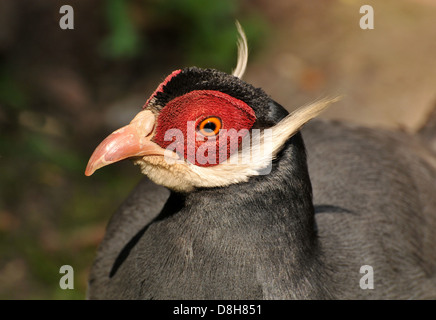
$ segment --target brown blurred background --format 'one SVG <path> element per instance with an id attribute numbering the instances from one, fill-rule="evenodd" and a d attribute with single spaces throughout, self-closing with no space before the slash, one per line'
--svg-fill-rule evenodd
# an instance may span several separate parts
<path id="1" fill-rule="evenodd" d="M 250 55 L 245 80 L 263 89 L 290 110 L 326 95 L 344 94 L 343 100 L 332 107 L 322 116 L 356 122 L 364 125 L 416 131 L 436 103 L 436 0 L 316 0 L 307 1 L 287 0 L 223 0 L 217 1 L 179 0 L 61 0 L 0 0 L 0 299 L 85 299 L 87 276 L 97 247 L 111 215 L 141 177 L 137 168 L 127 161 L 106 168 L 87 178 L 83 174 L 88 158 L 96 146 L 106 135 L 129 121 L 164 77 L 175 69 L 191 65 L 216 68 L 230 73 L 236 62 L 236 37 L 235 18 L 240 21 L 248 36 Z M 59 289 L 59 267 L 70 264 L 75 270 L 75 290 Z M 375 30 L 363 30 L 359 28 L 360 6 L 373 5 L 375 16 Z M 59 8 L 66 3 L 74 8 L 74 30 L 61 30 Z"/>

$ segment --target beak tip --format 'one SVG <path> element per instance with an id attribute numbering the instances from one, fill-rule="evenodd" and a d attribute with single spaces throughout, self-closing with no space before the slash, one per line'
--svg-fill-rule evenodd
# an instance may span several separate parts
<path id="1" fill-rule="evenodd" d="M 101 151 L 100 147 L 97 147 L 97 148 L 94 152 L 89 160 L 85 170 L 85 174 L 86 176 L 90 176 L 96 171 L 102 167 L 103 167 L 113 162 L 109 162 L 105 161 L 105 154 L 100 155 Z"/>
<path id="2" fill-rule="evenodd" d="M 85 175 L 90 176 L 97 170 L 105 166 L 124 159 L 139 156 L 150 154 L 155 154 L 152 152 L 163 153 L 160 147 L 154 144 L 149 136 L 154 126 L 155 120 L 154 114 L 148 110 L 143 110 L 134 118 L 130 124 L 115 131 L 101 142 L 93 152 L 85 170 Z"/>
<path id="3" fill-rule="evenodd" d="M 90 176 L 94 174 L 98 169 L 102 167 L 102 165 L 98 161 L 96 162 L 92 156 L 86 167 L 84 174 L 89 177 Z"/>
<path id="4" fill-rule="evenodd" d="M 92 169 L 87 167 L 84 174 L 89 177 L 90 176 L 96 171 Z"/>

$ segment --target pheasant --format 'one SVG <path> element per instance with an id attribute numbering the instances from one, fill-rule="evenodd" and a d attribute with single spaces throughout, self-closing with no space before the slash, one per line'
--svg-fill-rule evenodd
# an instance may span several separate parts
<path id="1" fill-rule="evenodd" d="M 90 175 L 103 166 L 128 158 L 134 162 L 146 176 L 110 220 L 90 274 L 88 298 L 93 299 L 411 299 L 436 298 L 436 155 L 419 135 L 365 128 L 335 121 L 313 119 L 336 99 L 323 99 L 290 113 L 262 90 L 240 80 L 247 66 L 247 41 L 240 28 L 238 64 L 232 75 L 217 70 L 192 67 L 174 71 L 160 84 L 131 123 L 108 136 L 95 150 L 84 173 Z"/>

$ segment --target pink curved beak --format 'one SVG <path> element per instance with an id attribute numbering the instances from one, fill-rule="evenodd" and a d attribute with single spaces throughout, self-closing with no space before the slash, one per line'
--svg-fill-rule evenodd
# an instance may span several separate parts
<path id="1" fill-rule="evenodd" d="M 97 170 L 102 167 L 127 158 L 144 156 L 149 155 L 164 155 L 165 150 L 155 143 L 151 141 L 153 131 L 155 123 L 155 116 L 150 110 L 143 110 L 137 114 L 130 124 L 115 131 L 102 141 L 93 153 L 87 165 L 85 172 L 85 176 L 90 176 Z"/>

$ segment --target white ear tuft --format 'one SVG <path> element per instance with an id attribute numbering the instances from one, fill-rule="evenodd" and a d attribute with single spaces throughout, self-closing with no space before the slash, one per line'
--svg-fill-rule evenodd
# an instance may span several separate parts
<path id="1" fill-rule="evenodd" d="M 296 133 L 310 120 L 316 117 L 323 111 L 331 104 L 336 102 L 342 99 L 342 96 L 338 96 L 333 98 L 325 98 L 300 108 L 294 111 L 287 116 L 283 119 L 276 125 L 272 128 L 273 132 L 272 137 L 273 145 L 272 149 L 273 155 L 274 157 L 282 147 L 286 141 Z"/>
<path id="2" fill-rule="evenodd" d="M 208 187 L 225 186 L 237 183 L 248 181 L 250 176 L 261 175 L 268 174 L 271 167 L 272 161 L 283 147 L 287 140 L 300 130 L 304 124 L 318 115 L 332 103 L 338 101 L 341 97 L 323 99 L 301 108 L 293 112 L 283 119 L 277 124 L 271 128 L 273 132 L 264 130 L 260 134 L 260 138 L 254 139 L 254 135 L 247 135 L 244 139 L 252 140 L 241 152 L 233 154 L 230 158 L 216 166 L 204 167 L 189 164 L 191 173 L 190 180 L 194 181 L 193 186 L 198 187 Z"/>
<path id="3" fill-rule="evenodd" d="M 248 50 L 247 39 L 245 34 L 239 22 L 237 21 L 236 20 L 236 25 L 238 32 L 239 36 L 237 44 L 238 48 L 238 56 L 236 68 L 234 69 L 232 74 L 237 77 L 240 78 L 244 75 L 246 68 L 248 60 Z"/>

